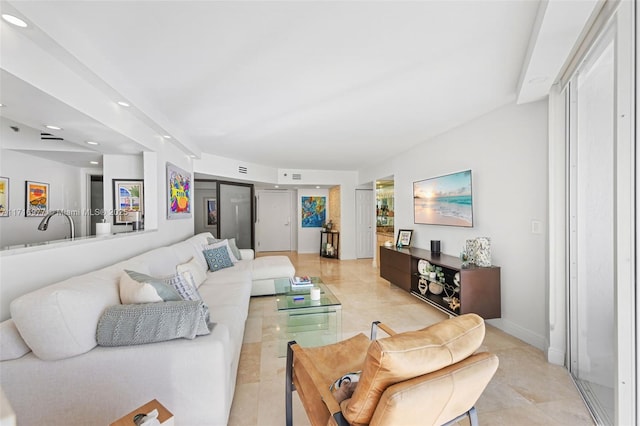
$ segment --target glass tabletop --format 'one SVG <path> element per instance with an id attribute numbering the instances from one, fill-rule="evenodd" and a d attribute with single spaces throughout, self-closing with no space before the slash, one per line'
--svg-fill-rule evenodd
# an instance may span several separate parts
<path id="1" fill-rule="evenodd" d="M 313 287 L 291 288 L 292 287 L 289 279 L 281 279 L 275 280 L 276 288 L 276 295 L 277 307 L 278 311 L 295 309 L 324 307 L 341 305 L 341 303 L 322 281 L 319 277 L 311 277 Z M 320 288 L 320 300 L 311 300 L 310 289 L 314 287 Z"/>

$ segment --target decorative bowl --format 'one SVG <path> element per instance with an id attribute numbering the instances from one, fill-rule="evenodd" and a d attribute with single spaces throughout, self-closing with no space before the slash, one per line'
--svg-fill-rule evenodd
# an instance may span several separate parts
<path id="1" fill-rule="evenodd" d="M 444 289 L 443 285 L 441 283 L 433 281 L 432 280 L 429 284 L 429 291 L 433 294 L 438 295 L 442 293 Z"/>

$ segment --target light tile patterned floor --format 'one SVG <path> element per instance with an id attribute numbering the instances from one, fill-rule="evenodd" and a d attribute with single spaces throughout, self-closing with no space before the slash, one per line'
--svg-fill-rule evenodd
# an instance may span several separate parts
<path id="1" fill-rule="evenodd" d="M 565 368 L 547 363 L 541 351 L 491 326 L 487 326 L 484 347 L 497 354 L 500 360 L 499 369 L 477 404 L 480 423 L 484 426 L 543 425 L 547 426 L 586 425 L 594 424 Z M 343 306 L 342 321 L 343 339 L 362 332 L 368 335 L 371 322 L 375 320 L 383 321 L 398 331 L 417 329 L 446 318 L 442 313 L 382 279 L 370 259 L 342 261 L 322 258 L 316 254 L 264 253 L 263 255 L 284 254 L 290 257 L 299 275 L 320 276 L 341 301 Z M 273 296 L 252 298 L 244 338 L 234 399 L 229 422 L 229 426 L 257 426 L 284 425 L 285 359 L 277 357 L 277 339 L 275 301 Z M 299 399 L 294 395 L 294 425 L 300 426 L 309 424 Z"/>

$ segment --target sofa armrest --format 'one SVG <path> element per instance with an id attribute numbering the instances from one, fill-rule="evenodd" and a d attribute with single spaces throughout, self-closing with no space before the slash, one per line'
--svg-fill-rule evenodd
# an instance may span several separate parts
<path id="1" fill-rule="evenodd" d="M 241 260 L 249 260 L 254 259 L 255 256 L 254 251 L 253 249 L 239 249 L 241 257 Z"/>

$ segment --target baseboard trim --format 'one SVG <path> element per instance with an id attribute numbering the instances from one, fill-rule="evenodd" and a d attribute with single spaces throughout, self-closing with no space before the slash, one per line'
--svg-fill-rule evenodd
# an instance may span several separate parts
<path id="1" fill-rule="evenodd" d="M 486 322 L 491 325 L 543 351 L 545 351 L 545 338 L 542 336 L 503 318 L 488 320 Z"/>

